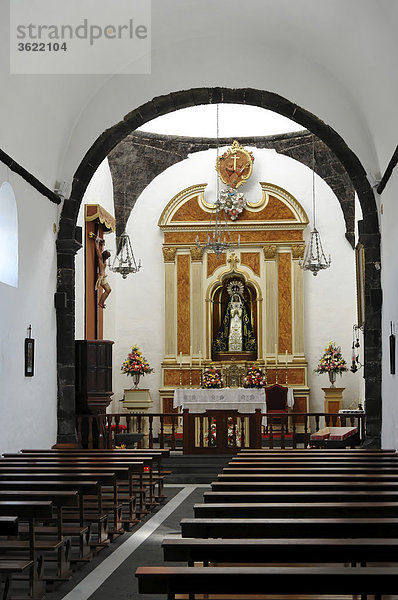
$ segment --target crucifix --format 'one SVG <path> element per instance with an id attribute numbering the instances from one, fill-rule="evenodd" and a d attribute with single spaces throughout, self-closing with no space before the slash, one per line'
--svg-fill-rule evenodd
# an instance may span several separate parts
<path id="1" fill-rule="evenodd" d="M 240 157 L 236 154 L 235 154 L 229 158 L 234 161 L 233 168 L 233 172 L 236 172 L 236 164 Z"/>

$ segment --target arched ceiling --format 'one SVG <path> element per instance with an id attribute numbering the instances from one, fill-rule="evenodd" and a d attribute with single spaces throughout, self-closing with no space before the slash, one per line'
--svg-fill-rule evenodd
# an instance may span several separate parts
<path id="1" fill-rule="evenodd" d="M 373 175 L 384 169 L 396 145 L 398 82 L 395 73 L 398 9 L 396 0 L 385 0 L 381 3 L 373 0 L 330 0 L 321 3 L 317 0 L 277 0 L 249 0 L 243 5 L 239 0 L 189 0 L 173 0 L 169 2 L 154 0 L 152 4 L 152 71 L 150 75 L 111 76 L 32 76 L 10 75 L 8 61 L 8 3 L 0 2 L 1 44 L 0 62 L 1 110 L 0 117 L 1 147 L 51 188 L 57 178 L 70 182 L 83 156 L 102 132 L 121 120 L 128 112 L 152 99 L 173 91 L 206 86 L 243 87 L 273 91 L 307 109 L 335 129 L 360 159 L 367 172 Z"/>

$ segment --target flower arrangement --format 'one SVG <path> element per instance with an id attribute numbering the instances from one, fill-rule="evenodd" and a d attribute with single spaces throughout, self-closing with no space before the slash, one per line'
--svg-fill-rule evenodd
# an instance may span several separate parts
<path id="1" fill-rule="evenodd" d="M 341 347 L 336 346 L 334 342 L 330 342 L 325 350 L 324 354 L 321 358 L 319 364 L 313 372 L 318 374 L 329 373 L 339 373 L 340 375 L 344 372 L 348 370 L 346 361 L 342 358 Z"/>
<path id="2" fill-rule="evenodd" d="M 122 431 L 127 430 L 127 426 L 124 424 L 119 423 L 117 427 L 115 423 L 112 423 L 110 427 L 112 429 L 110 430 L 115 430 Z M 108 428 L 109 428 L 108 424 L 107 427 Z"/>
<path id="3" fill-rule="evenodd" d="M 137 345 L 133 345 L 126 359 L 123 363 L 121 367 L 122 372 L 129 376 L 138 375 L 144 375 L 153 372 L 153 368 L 150 367 L 145 357 L 143 357 L 142 353 Z"/>
<path id="4" fill-rule="evenodd" d="M 253 364 L 248 370 L 244 380 L 243 387 L 248 388 L 262 388 L 266 387 L 266 381 L 261 370 L 257 365 Z"/>
<path id="5" fill-rule="evenodd" d="M 241 434 L 237 423 L 234 425 L 232 417 L 228 417 L 228 428 L 227 430 L 228 446 L 232 446 L 236 445 L 237 447 L 241 447 Z M 211 424 L 208 432 L 205 437 L 205 441 L 207 441 L 209 446 L 216 446 L 217 429 L 215 420 L 213 420 Z M 235 430 L 235 441 L 234 438 L 234 428 Z"/>
<path id="6" fill-rule="evenodd" d="M 202 388 L 206 389 L 213 388 L 223 388 L 223 383 L 220 371 L 216 369 L 212 363 L 211 363 L 208 368 L 204 371 L 202 379 Z"/>

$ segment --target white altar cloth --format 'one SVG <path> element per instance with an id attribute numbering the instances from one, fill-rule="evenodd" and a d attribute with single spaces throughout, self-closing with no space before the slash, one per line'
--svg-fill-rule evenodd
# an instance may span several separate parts
<path id="1" fill-rule="evenodd" d="M 181 410 L 188 408 L 192 413 L 201 413 L 213 409 L 235 409 L 243 413 L 253 412 L 258 408 L 264 413 L 266 412 L 265 393 L 264 389 L 248 388 L 232 388 L 210 389 L 183 389 L 174 390 L 173 408 L 181 406 Z"/>
<path id="2" fill-rule="evenodd" d="M 241 412 L 254 412 L 256 408 L 260 408 L 262 413 L 266 413 L 266 409 L 265 390 L 254 388 L 239 388 L 203 389 L 181 388 L 174 391 L 173 407 L 176 408 L 181 406 L 181 410 L 187 408 L 192 412 L 202 413 L 209 409 L 224 409 L 227 403 L 229 409 L 236 409 Z M 294 399 L 293 388 L 288 388 L 287 401 L 288 408 L 293 408 L 294 404 Z"/>

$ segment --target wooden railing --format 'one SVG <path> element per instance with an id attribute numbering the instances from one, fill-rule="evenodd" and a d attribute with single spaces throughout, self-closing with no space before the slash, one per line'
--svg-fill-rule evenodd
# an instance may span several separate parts
<path id="1" fill-rule="evenodd" d="M 241 414 L 234 411 L 223 410 L 196 414 L 185 411 L 181 414 L 171 413 L 111 413 L 96 415 L 78 415 L 77 420 L 77 432 L 79 444 L 87 448 L 112 448 L 125 442 L 130 446 L 132 439 L 139 448 L 170 447 L 171 450 L 178 450 L 188 454 L 195 453 L 233 453 L 242 447 L 254 448 L 267 447 L 307 447 L 310 443 L 310 435 L 326 426 L 348 426 L 357 427 L 358 432 L 353 442 L 356 446 L 363 443 L 365 435 L 365 414 L 356 412 L 339 414 L 333 413 L 287 413 L 281 417 L 274 414 L 263 414 L 259 411 Z"/>

